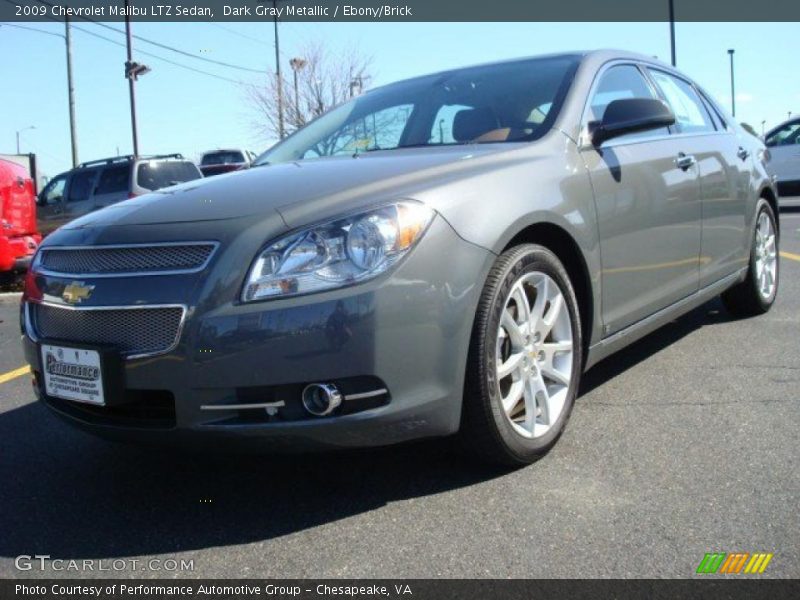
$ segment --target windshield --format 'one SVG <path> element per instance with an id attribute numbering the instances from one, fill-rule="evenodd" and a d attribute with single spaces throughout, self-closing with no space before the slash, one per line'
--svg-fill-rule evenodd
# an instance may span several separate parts
<path id="1" fill-rule="evenodd" d="M 342 155 L 356 155 L 362 152 L 424 146 L 439 146 L 470 143 L 495 143 L 533 140 L 541 136 L 550 128 L 568 88 L 578 63 L 578 56 L 560 56 L 525 60 L 458 70 L 414 79 L 379 88 L 333 109 L 260 156 L 254 163 L 258 165 Z"/>

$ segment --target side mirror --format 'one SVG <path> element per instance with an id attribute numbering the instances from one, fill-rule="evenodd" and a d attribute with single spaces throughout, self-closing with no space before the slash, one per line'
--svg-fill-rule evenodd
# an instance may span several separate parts
<path id="1" fill-rule="evenodd" d="M 608 104 L 601 120 L 589 124 L 593 145 L 597 147 L 607 140 L 627 134 L 651 130 L 673 125 L 676 117 L 665 103 L 657 99 L 635 98 L 615 100 Z"/>

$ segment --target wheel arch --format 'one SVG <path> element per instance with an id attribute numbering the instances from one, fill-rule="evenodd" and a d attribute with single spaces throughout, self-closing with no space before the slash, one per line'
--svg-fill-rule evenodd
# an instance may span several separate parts
<path id="1" fill-rule="evenodd" d="M 766 185 L 759 191 L 759 197 L 765 199 L 770 205 L 775 216 L 778 240 L 780 238 L 780 214 L 777 196 L 771 187 Z"/>
<path id="2" fill-rule="evenodd" d="M 583 334 L 583 344 L 584 360 L 591 340 L 595 317 L 594 292 L 589 269 L 586 259 L 578 243 L 573 236 L 560 226 L 549 222 L 539 222 L 527 226 L 513 235 L 501 251 L 505 251 L 517 245 L 528 243 L 536 244 L 546 247 L 556 255 L 565 267 L 575 290 L 577 298 Z"/>

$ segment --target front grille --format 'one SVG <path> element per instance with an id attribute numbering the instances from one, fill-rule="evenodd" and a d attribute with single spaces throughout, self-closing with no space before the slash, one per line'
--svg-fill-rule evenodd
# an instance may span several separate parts
<path id="1" fill-rule="evenodd" d="M 40 304 L 31 304 L 32 318 L 32 325 L 37 337 L 78 343 L 110 345 L 119 349 L 122 354 L 127 356 L 159 353 L 167 351 L 177 343 L 183 316 L 184 309 L 180 306 L 75 310 Z"/>
<path id="2" fill-rule="evenodd" d="M 102 275 L 147 274 L 162 272 L 190 271 L 202 268 L 207 262 L 215 248 L 214 243 L 194 243 L 192 244 L 171 244 L 148 246 L 61 248 L 56 247 L 42 249 L 38 266 L 52 272 L 76 275 Z"/>

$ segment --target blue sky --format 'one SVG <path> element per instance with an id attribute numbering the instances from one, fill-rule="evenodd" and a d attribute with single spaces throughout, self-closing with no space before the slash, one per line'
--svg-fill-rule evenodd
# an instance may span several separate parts
<path id="1" fill-rule="evenodd" d="M 635 51 L 669 60 L 669 28 L 663 23 L 281 23 L 281 59 L 288 74 L 288 61 L 307 41 L 320 40 L 336 48 L 356 47 L 373 57 L 374 85 L 446 68 L 550 52 L 611 47 Z M 728 47 L 736 48 L 737 120 L 751 123 L 760 132 L 763 119 L 768 128 L 787 118 L 787 111 L 800 114 L 800 78 L 796 65 L 800 44 L 796 23 L 677 23 L 678 67 L 702 84 L 726 107 L 730 106 Z M 204 150 L 220 146 L 243 146 L 260 153 L 271 143 L 253 128 L 254 114 L 242 85 L 195 73 L 147 56 L 134 56 L 154 69 L 137 86 L 140 150 L 144 153 L 180 152 L 195 159 Z M 37 153 L 44 172 L 51 176 L 71 167 L 64 44 L 62 38 L 0 25 L 0 55 L 2 59 L 0 94 L 0 153 L 15 152 L 15 131 L 33 124 L 37 128 L 21 133 L 21 151 Z M 123 76 L 125 49 L 79 31 L 73 31 L 73 56 L 79 152 L 81 161 L 132 152 L 127 83 Z M 135 34 L 217 60 L 274 72 L 272 23 L 133 23 Z M 174 61 L 248 84 L 257 83 L 259 75 L 218 67 L 137 42 L 135 46 Z M 77 23 L 79 27 L 124 43 L 124 36 L 89 23 Z M 62 35 L 63 23 L 23 24 Z"/>

